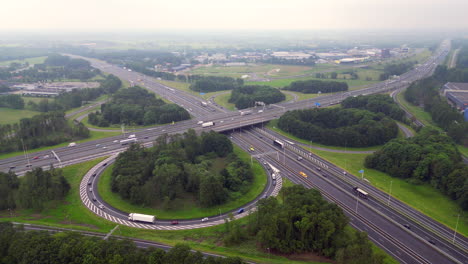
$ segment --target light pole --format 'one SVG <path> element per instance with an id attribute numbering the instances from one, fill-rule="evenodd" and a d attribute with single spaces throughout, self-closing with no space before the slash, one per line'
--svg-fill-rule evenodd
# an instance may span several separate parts
<path id="1" fill-rule="evenodd" d="M 393 181 L 392 179 L 390 182 L 390 188 L 388 198 L 388 205 L 389 207 L 391 194 L 392 189 L 392 185 Z"/>
<path id="2" fill-rule="evenodd" d="M 455 242 L 457 231 L 459 221 L 460 215 L 460 214 L 459 212 L 457 219 L 456 227 L 454 232 L 453 241 L 452 243 L 454 244 Z"/>

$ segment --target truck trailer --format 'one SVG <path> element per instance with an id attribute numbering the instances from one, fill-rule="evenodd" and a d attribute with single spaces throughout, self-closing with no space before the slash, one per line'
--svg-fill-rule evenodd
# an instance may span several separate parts
<path id="1" fill-rule="evenodd" d="M 130 213 L 128 217 L 129 222 L 130 221 L 134 221 L 150 223 L 155 223 L 155 216 L 149 215 L 140 214 L 136 213 Z"/>
<path id="2" fill-rule="evenodd" d="M 202 124 L 202 128 L 214 126 L 216 124 L 213 122 L 206 122 Z"/>

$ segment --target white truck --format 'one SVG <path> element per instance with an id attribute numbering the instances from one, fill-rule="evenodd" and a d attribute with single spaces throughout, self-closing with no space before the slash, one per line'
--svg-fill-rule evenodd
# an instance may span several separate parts
<path id="1" fill-rule="evenodd" d="M 136 213 L 130 213 L 128 217 L 128 220 L 131 221 L 136 221 L 150 223 L 155 223 L 155 216 L 149 215 L 140 214 Z"/>
<path id="2" fill-rule="evenodd" d="M 120 140 L 120 144 L 122 145 L 126 145 L 131 143 L 135 143 L 137 142 L 137 138 L 130 138 L 128 139 Z"/>
<path id="3" fill-rule="evenodd" d="M 248 110 L 244 111 L 240 111 L 240 114 L 241 116 L 248 115 L 252 114 L 252 111 Z"/>
<path id="4" fill-rule="evenodd" d="M 210 127 L 215 125 L 215 123 L 213 122 L 206 122 L 202 124 L 202 128 Z"/>
<path id="5" fill-rule="evenodd" d="M 136 138 L 136 135 L 134 134 L 132 134 L 128 136 L 128 139 Z"/>
<path id="6" fill-rule="evenodd" d="M 208 105 L 207 102 L 202 101 L 201 104 L 204 108 L 205 107 Z"/>
<path id="7" fill-rule="evenodd" d="M 72 143 L 69 143 L 68 147 L 72 147 L 76 146 L 76 143 L 74 142 L 70 142 Z"/>

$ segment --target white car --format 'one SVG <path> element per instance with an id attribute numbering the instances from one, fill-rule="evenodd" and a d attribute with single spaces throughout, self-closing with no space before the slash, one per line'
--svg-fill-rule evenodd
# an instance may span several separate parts
<path id="1" fill-rule="evenodd" d="M 120 141 L 119 140 L 115 140 L 112 142 L 116 143 Z"/>
<path id="2" fill-rule="evenodd" d="M 209 220 L 209 218 L 207 217 L 204 218 L 200 221 L 204 222 Z"/>

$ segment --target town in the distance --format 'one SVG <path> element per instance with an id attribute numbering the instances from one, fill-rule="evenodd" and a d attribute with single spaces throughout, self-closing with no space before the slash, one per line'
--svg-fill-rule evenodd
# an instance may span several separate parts
<path id="1" fill-rule="evenodd" d="M 206 0 L 164 4 L 138 0 L 138 13 L 128 0 L 118 4 L 105 0 L 90 11 L 88 20 L 73 14 L 61 17 L 69 8 L 50 0 L 46 0 L 38 10 L 25 12 L 22 21 L 7 13 L 0 17 L 0 57 L 0 263 L 168 263 L 231 264 L 258 263 L 327 263 L 350 264 L 437 263 L 468 263 L 468 30 L 468 22 L 460 13 L 468 4 L 450 0 L 445 5 L 457 7 L 451 21 L 427 21 L 426 14 L 444 12 L 439 3 L 427 3 L 423 11 L 409 4 L 414 17 L 387 14 L 394 8 L 377 2 L 374 16 L 381 13 L 381 22 L 369 14 L 330 16 L 341 4 L 335 0 L 325 5 L 294 0 L 290 3 L 240 0 L 244 8 Z M 6 10 L 21 10 L 32 1 L 2 4 Z M 354 7 L 344 3 L 352 13 L 369 4 L 364 0 L 357 0 Z M 289 7 L 294 2 L 304 7 L 294 15 Z M 321 10 L 308 23 L 306 10 Z M 69 6 L 82 12 L 83 6 Z M 281 13 L 284 25 L 276 21 Z M 260 12 L 266 7 L 270 14 Z"/>

